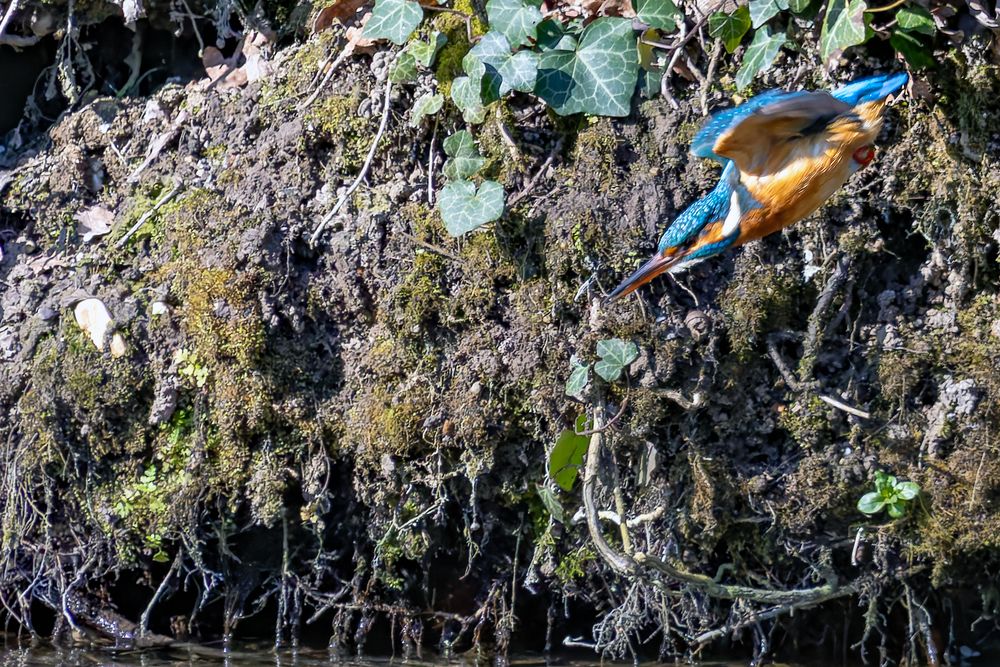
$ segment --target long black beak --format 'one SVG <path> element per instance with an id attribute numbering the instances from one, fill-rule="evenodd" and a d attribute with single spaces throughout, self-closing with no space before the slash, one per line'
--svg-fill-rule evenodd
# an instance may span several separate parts
<path id="1" fill-rule="evenodd" d="M 674 258 L 657 253 L 642 265 L 616 288 L 607 298 L 606 302 L 610 302 L 629 294 L 641 286 L 649 282 L 654 278 L 668 270 L 673 263 Z"/>

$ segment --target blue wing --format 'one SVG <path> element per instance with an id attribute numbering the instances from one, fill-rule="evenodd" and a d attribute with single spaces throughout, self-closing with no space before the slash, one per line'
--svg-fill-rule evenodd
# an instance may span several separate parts
<path id="1" fill-rule="evenodd" d="M 739 172 L 735 164 L 728 160 L 718 184 L 706 195 L 687 208 L 666 230 L 659 241 L 658 249 L 661 253 L 668 249 L 694 244 L 705 229 L 712 223 L 721 222 L 729 228 L 724 228 L 725 239 L 718 244 L 718 248 L 707 253 L 711 255 L 732 243 L 740 235 L 738 223 L 745 213 L 754 208 L 759 208 L 760 204 L 739 181 Z M 737 193 L 735 200 L 738 210 L 731 211 L 734 201 L 733 192 Z M 701 250 L 708 250 L 707 245 Z"/>
<path id="2" fill-rule="evenodd" d="M 796 97 L 802 93 L 796 92 L 791 93 L 779 89 L 775 89 L 761 94 L 736 107 L 719 111 L 712 115 L 695 136 L 690 150 L 692 154 L 700 157 L 711 158 L 725 165 L 729 160 L 716 154 L 713 150 L 716 140 L 727 130 L 762 107 L 775 102 Z"/>

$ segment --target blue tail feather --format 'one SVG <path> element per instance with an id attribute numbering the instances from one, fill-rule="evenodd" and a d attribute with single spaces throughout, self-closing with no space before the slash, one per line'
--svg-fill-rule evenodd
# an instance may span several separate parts
<path id="1" fill-rule="evenodd" d="M 899 73 L 875 75 L 853 81 L 832 92 L 833 96 L 842 101 L 853 105 L 885 99 L 888 96 L 898 94 L 908 82 L 909 76 L 904 72 Z"/>

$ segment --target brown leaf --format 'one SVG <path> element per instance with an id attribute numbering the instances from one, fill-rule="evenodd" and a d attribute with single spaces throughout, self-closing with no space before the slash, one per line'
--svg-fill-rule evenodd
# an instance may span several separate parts
<path id="1" fill-rule="evenodd" d="M 365 25 L 372 15 L 369 11 L 361 19 L 358 26 L 348 28 L 346 34 L 348 43 L 345 48 L 350 49 L 350 52 L 356 54 L 371 54 L 375 52 L 377 41 L 364 37 L 362 33 Z"/>
<path id="2" fill-rule="evenodd" d="M 84 243 L 88 243 L 96 237 L 104 235 L 111 231 L 111 225 L 114 220 L 114 214 L 109 210 L 102 206 L 93 206 L 77 213 L 74 217 L 77 222 L 77 234 L 81 236 Z"/>
<path id="3" fill-rule="evenodd" d="M 350 25 L 357 17 L 358 11 L 363 7 L 370 4 L 370 0 L 334 0 L 334 2 L 320 10 L 317 14 L 312 27 L 312 33 L 319 33 L 330 28 L 335 23 L 345 26 Z"/>

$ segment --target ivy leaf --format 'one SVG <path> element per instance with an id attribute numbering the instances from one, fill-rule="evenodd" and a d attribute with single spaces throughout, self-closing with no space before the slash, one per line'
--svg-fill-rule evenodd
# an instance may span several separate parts
<path id="1" fill-rule="evenodd" d="M 721 39 L 728 53 L 733 53 L 751 26 L 752 21 L 749 10 L 746 6 L 740 6 L 733 12 L 729 14 L 719 12 L 710 16 L 708 23 L 710 36 Z"/>
<path id="2" fill-rule="evenodd" d="M 816 0 L 788 0 L 789 9 L 796 15 L 803 15 L 813 8 L 816 3 Z M 814 15 L 815 11 L 809 12 Z"/>
<path id="3" fill-rule="evenodd" d="M 571 491 L 577 477 L 589 444 L 589 437 L 581 435 L 577 435 L 576 430 L 585 430 L 586 417 L 582 415 L 576 419 L 576 429 L 566 429 L 561 432 L 549 457 L 548 475 L 561 488 L 565 491 Z"/>
<path id="4" fill-rule="evenodd" d="M 908 63 L 915 69 L 924 69 L 932 66 L 936 63 L 930 52 L 930 47 L 917 37 L 915 32 L 895 28 L 890 38 L 890 45 L 905 58 Z"/>
<path id="5" fill-rule="evenodd" d="M 884 502 L 880 493 L 876 492 L 871 492 L 862 496 L 859 500 L 857 506 L 858 510 L 865 514 L 872 515 L 878 513 L 884 507 Z"/>
<path id="6" fill-rule="evenodd" d="M 423 10 L 418 2 L 411 0 L 376 0 L 371 17 L 366 24 L 362 33 L 364 37 L 371 39 L 387 39 L 398 45 L 404 44 L 423 19 Z"/>
<path id="7" fill-rule="evenodd" d="M 462 130 L 453 134 L 444 140 L 443 145 L 444 151 L 449 157 L 444 166 L 444 174 L 451 180 L 465 180 L 470 178 L 482 168 L 486 161 L 480 154 L 471 133 L 466 130 Z"/>
<path id="8" fill-rule="evenodd" d="M 683 14 L 678 9 L 672 0 L 636 0 L 636 18 L 650 27 L 659 29 L 669 33 L 676 29 L 678 19 L 682 18 Z"/>
<path id="9" fill-rule="evenodd" d="M 415 80 L 417 78 L 416 59 L 409 51 L 403 51 L 391 66 L 389 73 L 389 79 L 394 83 L 403 83 Z"/>
<path id="10" fill-rule="evenodd" d="M 417 63 L 421 65 L 425 68 L 430 68 L 440 51 L 447 42 L 447 36 L 440 31 L 436 31 L 431 36 L 428 42 L 418 41 L 413 42 L 407 47 L 406 51 L 410 53 Z"/>
<path id="11" fill-rule="evenodd" d="M 742 90 L 749 86 L 753 79 L 757 74 L 770 68 L 776 58 L 781 47 L 787 39 L 784 32 L 772 33 L 768 26 L 756 32 L 753 39 L 746 52 L 736 77 L 736 83 L 737 89 Z"/>
<path id="12" fill-rule="evenodd" d="M 553 519 L 561 523 L 565 523 L 565 513 L 561 505 L 552 490 L 542 484 L 536 487 L 542 503 L 549 512 Z"/>
<path id="13" fill-rule="evenodd" d="M 603 17 L 592 22 L 585 28 L 575 51 L 552 50 L 541 53 L 535 92 L 560 115 L 568 115 L 581 112 L 593 115 L 626 116 L 631 112 L 631 99 L 635 89 L 638 72 L 638 58 L 631 19 Z"/>
<path id="14" fill-rule="evenodd" d="M 486 104 L 501 98 L 512 90 L 530 92 L 534 89 L 538 70 L 538 54 L 532 51 L 524 50 L 512 54 L 510 45 L 506 37 L 499 32 L 493 31 L 483 37 L 469 52 L 463 60 L 463 66 L 471 79 L 481 81 L 481 97 Z"/>
<path id="15" fill-rule="evenodd" d="M 469 181 L 460 180 L 448 183 L 442 190 L 439 201 L 442 218 L 449 233 L 455 236 L 461 236 L 499 218 L 504 210 L 504 194 L 502 186 L 494 181 L 484 181 L 477 191 L 475 184 Z"/>
<path id="16" fill-rule="evenodd" d="M 411 111 L 411 117 L 409 123 L 410 127 L 418 127 L 425 117 L 431 115 L 436 114 L 442 107 L 444 100 L 443 94 L 436 94 L 426 93 L 415 101 Z"/>
<path id="17" fill-rule="evenodd" d="M 823 21 L 820 37 L 820 50 L 823 61 L 828 63 L 842 53 L 844 49 L 863 43 L 866 38 L 866 23 L 865 12 L 867 6 L 864 0 L 830 0 Z"/>
<path id="18" fill-rule="evenodd" d="M 573 368 L 565 387 L 565 392 L 568 396 L 579 399 L 582 399 L 582 394 L 588 384 L 589 364 L 585 365 L 578 362 L 574 361 Z"/>
<path id="19" fill-rule="evenodd" d="M 915 5 L 911 7 L 904 7 L 897 12 L 896 17 L 897 24 L 899 28 L 907 31 L 917 32 L 929 35 L 934 35 L 936 31 L 936 26 L 933 18 L 929 11 L 922 7 Z"/>
<path id="20" fill-rule="evenodd" d="M 511 46 L 516 48 L 536 39 L 537 34 L 536 30 L 537 26 L 542 20 L 542 15 L 538 7 L 527 4 L 519 0 L 489 0 L 486 5 L 490 26 L 505 36 Z"/>
<path id="21" fill-rule="evenodd" d="M 575 37 L 569 33 L 561 23 L 551 19 L 546 19 L 537 26 L 537 45 L 541 51 L 552 50 L 557 50 L 574 51 L 577 46 L 577 41 Z"/>
<path id="22" fill-rule="evenodd" d="M 597 353 L 600 358 L 595 365 L 595 370 L 599 376 L 608 382 L 614 382 L 619 378 L 623 369 L 638 357 L 638 349 L 635 343 L 616 338 L 600 340 L 597 344 Z"/>
<path id="23" fill-rule="evenodd" d="M 749 12 L 751 19 L 752 28 L 758 28 L 762 26 L 781 11 L 789 8 L 788 0 L 750 0 L 749 5 Z"/>
<path id="24" fill-rule="evenodd" d="M 485 119 L 485 111 L 481 99 L 478 86 L 467 76 L 455 78 L 452 83 L 451 96 L 456 105 L 463 112 L 463 118 L 467 123 L 474 124 L 482 123 Z"/>

